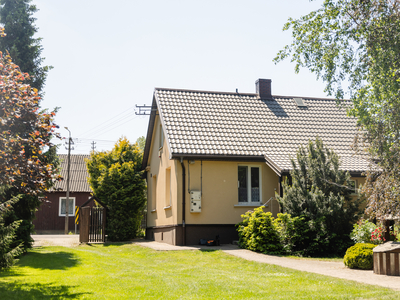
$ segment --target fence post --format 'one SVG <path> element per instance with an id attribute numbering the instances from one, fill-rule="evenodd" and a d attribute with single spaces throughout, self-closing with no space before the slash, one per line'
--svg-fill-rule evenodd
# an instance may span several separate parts
<path id="1" fill-rule="evenodd" d="M 89 238 L 90 218 L 90 213 L 91 207 L 82 207 L 80 211 L 81 211 L 80 214 L 80 243 L 87 243 L 89 242 Z"/>

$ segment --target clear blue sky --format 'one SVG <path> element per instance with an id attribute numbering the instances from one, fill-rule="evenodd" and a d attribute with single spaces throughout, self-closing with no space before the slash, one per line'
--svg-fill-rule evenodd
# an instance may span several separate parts
<path id="1" fill-rule="evenodd" d="M 322 0 L 312 1 L 306 0 L 190 1 L 78 0 L 63 1 L 45 0 L 33 0 L 40 11 L 35 14 L 38 31 L 37 37 L 42 37 L 44 63 L 55 67 L 48 74 L 42 108 L 61 107 L 56 117 L 61 135 L 65 137 L 69 134 L 63 127 L 68 127 L 76 141 L 74 153 L 89 154 L 91 141 L 96 141 L 96 150 L 110 150 L 119 137 L 125 136 L 133 143 L 139 136 L 147 136 L 148 116 L 135 116 L 135 104 L 150 106 L 154 87 L 163 87 L 215 91 L 255 92 L 255 81 L 259 78 L 272 78 L 272 93 L 276 95 L 325 97 L 323 83 L 307 70 L 301 70 L 300 74 L 294 74 L 294 64 L 287 61 L 275 65 L 272 61 L 278 51 L 291 41 L 291 32 L 282 32 L 282 27 L 289 17 L 297 18 L 321 6 Z M 58 153 L 67 153 L 63 145 Z"/>

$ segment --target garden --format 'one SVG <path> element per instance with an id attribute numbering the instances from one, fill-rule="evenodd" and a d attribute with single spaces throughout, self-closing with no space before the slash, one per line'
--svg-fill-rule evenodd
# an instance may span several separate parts
<path id="1" fill-rule="evenodd" d="M 363 211 L 359 208 L 363 203 L 362 197 L 354 197 L 354 189 L 350 184 L 350 173 L 340 170 L 340 161 L 338 155 L 324 146 L 322 140 L 318 138 L 314 141 L 309 141 L 307 147 L 300 147 L 297 153 L 297 160 L 292 159 L 293 168 L 290 174 L 291 180 L 286 180 L 283 184 L 284 195 L 276 197 L 285 213 L 279 213 L 275 219 L 270 212 L 264 212 L 263 206 L 242 215 L 242 221 L 237 226 L 240 247 L 267 254 L 290 255 L 305 257 L 344 257 L 344 264 L 350 268 L 367 269 L 373 269 L 373 249 L 376 245 L 386 242 L 385 231 L 392 241 L 400 241 L 399 225 L 394 223 L 391 227 L 386 227 L 378 221 L 374 223 L 363 218 Z"/>

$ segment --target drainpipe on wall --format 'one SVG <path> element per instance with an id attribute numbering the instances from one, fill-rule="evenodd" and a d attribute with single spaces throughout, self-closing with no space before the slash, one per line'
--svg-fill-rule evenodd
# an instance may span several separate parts
<path id="1" fill-rule="evenodd" d="M 185 194 L 186 190 L 185 189 L 185 168 L 183 160 L 183 157 L 181 157 L 182 175 L 182 240 L 184 247 L 186 244 L 186 235 L 185 218 Z"/>

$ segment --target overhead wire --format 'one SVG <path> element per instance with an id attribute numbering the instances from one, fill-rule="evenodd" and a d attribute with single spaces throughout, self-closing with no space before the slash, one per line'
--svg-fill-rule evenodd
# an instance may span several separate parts
<path id="1" fill-rule="evenodd" d="M 105 133 L 110 131 L 131 121 L 139 117 L 138 115 L 136 116 L 132 117 L 134 118 L 129 119 L 126 121 L 122 123 L 116 125 L 116 126 L 109 128 L 107 129 L 109 130 L 102 130 L 101 133 L 97 133 L 97 132 L 92 135 L 95 136 L 100 136 Z M 126 119 L 125 117 L 124 119 Z M 121 120 L 123 120 L 122 118 Z"/>
<path id="2" fill-rule="evenodd" d="M 104 129 L 113 124 L 109 124 L 115 119 L 121 116 L 122 115 L 127 114 L 127 115 L 120 118 L 115 122 L 113 123 L 117 123 L 131 116 L 131 114 L 135 111 L 135 107 L 131 107 L 126 110 L 105 121 L 102 121 L 101 125 L 97 125 L 81 134 L 79 135 L 81 136 L 85 136 L 92 135 L 103 129 Z M 133 108 L 133 112 L 132 110 Z"/>

